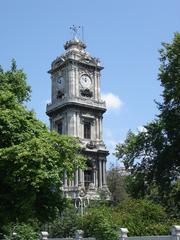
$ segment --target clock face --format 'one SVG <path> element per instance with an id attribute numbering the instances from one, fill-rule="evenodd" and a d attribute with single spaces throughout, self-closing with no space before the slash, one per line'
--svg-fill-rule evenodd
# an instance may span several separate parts
<path id="1" fill-rule="evenodd" d="M 81 84 L 83 88 L 85 88 L 89 89 L 92 83 L 91 78 L 86 74 L 85 74 L 81 76 L 80 81 Z"/>
<path id="2" fill-rule="evenodd" d="M 60 90 L 61 89 L 64 87 L 64 80 L 62 76 L 58 77 L 56 81 L 57 81 L 57 86 Z"/>

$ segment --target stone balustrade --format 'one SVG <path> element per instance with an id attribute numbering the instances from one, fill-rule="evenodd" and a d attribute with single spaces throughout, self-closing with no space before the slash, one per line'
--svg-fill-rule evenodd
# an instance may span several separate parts
<path id="1" fill-rule="evenodd" d="M 119 240 L 180 240 L 180 226 L 178 225 L 173 225 L 171 228 L 171 235 L 163 236 L 142 236 L 128 237 L 128 232 L 129 232 L 127 228 L 120 228 L 119 235 Z M 77 230 L 75 233 L 75 238 L 48 238 L 49 235 L 47 231 L 42 231 L 40 235 L 40 240 L 95 240 L 95 238 L 83 238 L 83 234 L 85 233 L 81 230 Z M 14 231 L 13 235 L 13 239 L 16 239 L 17 234 Z"/>
<path id="2" fill-rule="evenodd" d="M 180 226 L 176 225 L 173 225 L 170 230 L 171 230 L 171 235 L 163 236 L 142 236 L 128 237 L 128 232 L 129 232 L 127 228 L 120 228 L 119 240 L 180 240 Z"/>

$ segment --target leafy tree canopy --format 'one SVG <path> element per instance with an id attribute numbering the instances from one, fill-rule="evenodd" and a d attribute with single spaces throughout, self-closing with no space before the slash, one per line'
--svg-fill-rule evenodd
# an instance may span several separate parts
<path id="1" fill-rule="evenodd" d="M 28 86 L 26 80 L 26 76 L 22 69 L 17 69 L 16 62 L 13 58 L 10 71 L 4 71 L 2 67 L 0 65 L 0 90 L 6 92 L 13 94 L 13 95 L 16 99 L 18 103 L 22 103 L 25 101 L 30 100 L 30 96 L 31 90 L 30 86 Z"/>
<path id="2" fill-rule="evenodd" d="M 179 179 L 180 175 L 180 33 L 176 33 L 171 44 L 163 43 L 160 52 L 160 59 L 161 65 L 160 65 L 158 78 L 163 88 L 162 96 L 163 100 L 162 103 L 157 103 L 158 108 L 160 113 L 154 121 L 144 126 L 145 131 L 135 134 L 130 130 L 124 143 L 116 145 L 116 157 L 124 162 L 125 166 L 130 169 L 132 174 L 129 177 L 129 189 L 131 194 L 135 197 L 142 197 L 146 195 L 149 195 L 159 201 L 164 201 L 167 205 L 169 197 L 173 195 L 175 199 L 180 199 Z M 172 208 L 179 209 L 176 213 L 180 212 L 180 209 L 179 201 L 169 201 L 173 204 Z M 176 194 L 174 191 L 176 188 Z"/>
<path id="3" fill-rule="evenodd" d="M 15 62 L 13 60 L 11 70 L 5 72 L 1 67 L 0 76 L 0 164 L 0 218 L 1 226 L 7 222 L 20 221 L 26 222 L 29 219 L 36 218 L 42 222 L 45 222 L 55 217 L 55 214 L 63 208 L 65 201 L 60 190 L 64 172 L 65 170 L 70 177 L 78 166 L 83 167 L 84 159 L 80 154 L 80 147 L 77 139 L 66 136 L 61 136 L 55 132 L 50 132 L 42 122 L 36 119 L 34 112 L 28 110 L 22 103 L 30 98 L 30 88 L 26 82 L 26 77 L 22 70 L 17 70 Z"/>
<path id="4" fill-rule="evenodd" d="M 112 166 L 107 172 L 107 184 L 109 189 L 111 193 L 111 199 L 116 202 L 117 201 L 121 201 L 127 197 L 126 186 L 125 181 L 126 177 L 123 173 L 119 168 L 112 165 Z"/>

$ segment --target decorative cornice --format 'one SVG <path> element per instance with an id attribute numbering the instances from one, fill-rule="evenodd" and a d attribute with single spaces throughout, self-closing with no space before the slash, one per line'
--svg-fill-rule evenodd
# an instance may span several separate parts
<path id="1" fill-rule="evenodd" d="M 75 38 L 75 39 L 70 40 L 65 43 L 64 45 L 64 49 L 66 50 L 73 46 L 74 46 L 80 49 L 85 49 L 86 48 L 86 44 L 84 43 L 79 39 Z"/>
<path id="2" fill-rule="evenodd" d="M 66 106 L 78 106 L 87 108 L 92 109 L 96 109 L 100 111 L 105 112 L 106 110 L 106 106 L 104 101 L 97 101 L 93 99 L 88 99 L 81 97 L 68 97 L 68 96 L 60 100 L 53 103 L 47 104 L 46 111 L 46 112 L 48 115 L 52 113 L 50 112 L 55 112 L 57 110 Z"/>

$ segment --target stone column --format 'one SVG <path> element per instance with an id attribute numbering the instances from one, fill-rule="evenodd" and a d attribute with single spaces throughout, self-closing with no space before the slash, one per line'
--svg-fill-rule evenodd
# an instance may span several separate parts
<path id="1" fill-rule="evenodd" d="M 64 116 L 64 131 L 65 129 L 64 134 L 68 134 L 68 123 L 67 125 L 68 117 L 67 119 L 68 115 L 67 117 L 67 111 Z"/>
<path id="2" fill-rule="evenodd" d="M 82 181 L 81 184 L 82 182 L 82 187 L 84 187 L 84 171 L 81 170 Z"/>
<path id="3" fill-rule="evenodd" d="M 83 173 L 82 169 L 78 169 L 78 179 L 79 177 L 78 185 L 81 185 L 83 188 L 84 184 L 84 171 Z"/>
<path id="4" fill-rule="evenodd" d="M 106 162 L 104 159 L 102 162 L 102 166 L 103 170 L 102 168 L 103 178 L 103 185 L 106 185 Z"/>
<path id="5" fill-rule="evenodd" d="M 50 125 L 50 131 L 54 130 L 53 129 L 53 121 L 52 117 L 49 117 Z"/>
<path id="6" fill-rule="evenodd" d="M 78 169 L 78 185 L 81 185 L 81 180 L 80 173 L 80 169 Z"/>
<path id="7" fill-rule="evenodd" d="M 75 127 L 75 137 L 78 137 L 78 133 L 77 120 L 77 112 L 75 112 L 75 125 L 74 123 Z"/>
<path id="8" fill-rule="evenodd" d="M 100 134 L 100 138 L 102 141 L 103 130 L 102 125 L 102 121 L 103 117 L 100 117 L 99 122 Z"/>
<path id="9" fill-rule="evenodd" d="M 172 240 L 180 240 L 180 225 L 173 225 L 171 229 L 171 232 Z"/>
<path id="10" fill-rule="evenodd" d="M 75 172 L 75 178 L 74 183 L 75 181 L 75 186 L 78 187 L 78 168 Z"/>
<path id="11" fill-rule="evenodd" d="M 79 73 L 76 67 L 74 67 L 75 69 L 74 68 L 75 74 L 75 95 L 78 96 L 79 96 Z"/>
<path id="12" fill-rule="evenodd" d="M 17 234 L 18 233 L 14 232 L 12 234 L 12 239 L 15 240 L 17 238 Z"/>
<path id="13" fill-rule="evenodd" d="M 97 96 L 99 101 L 100 99 L 100 89 L 101 85 L 100 80 L 100 73 L 97 73 Z"/>
<path id="14" fill-rule="evenodd" d="M 48 238 L 48 234 L 49 236 L 48 232 L 44 231 L 42 231 L 41 234 L 40 239 L 43 240 L 47 240 Z"/>
<path id="15" fill-rule="evenodd" d="M 98 80 L 96 72 L 94 74 L 94 87 L 95 99 L 99 98 L 97 96 L 98 91 L 98 87 L 97 84 Z"/>
<path id="16" fill-rule="evenodd" d="M 64 186 L 66 189 L 67 185 L 67 175 L 65 171 L 64 173 Z"/>
<path id="17" fill-rule="evenodd" d="M 95 186 L 98 187 L 98 174 L 97 169 L 95 172 L 96 182 Z"/>
<path id="18" fill-rule="evenodd" d="M 119 239 L 120 240 L 126 240 L 128 236 L 127 237 L 128 232 L 129 232 L 127 228 L 120 228 Z"/>
<path id="19" fill-rule="evenodd" d="M 67 117 L 68 131 L 68 135 L 72 136 L 73 134 L 74 136 L 74 129 L 75 131 L 74 126 L 74 122 L 75 112 L 72 111 L 67 113 Z"/>
<path id="20" fill-rule="evenodd" d="M 73 173 L 71 182 L 71 186 L 74 187 L 75 183 L 74 184 L 75 173 Z"/>
<path id="21" fill-rule="evenodd" d="M 91 138 L 92 140 L 96 140 L 96 136 L 95 127 L 95 121 L 94 119 L 91 123 Z"/>
<path id="22" fill-rule="evenodd" d="M 84 136 L 84 131 L 83 126 L 84 128 L 84 123 L 82 118 L 80 114 L 79 113 L 78 120 L 78 137 L 83 138 Z"/>
<path id="23" fill-rule="evenodd" d="M 81 136 L 79 135 L 80 129 L 80 123 L 79 112 L 76 112 L 76 137 L 77 137 Z"/>
<path id="24" fill-rule="evenodd" d="M 75 68 L 76 67 L 72 66 L 72 93 L 73 97 L 75 94 L 75 90 L 76 84 L 75 79 L 76 81 L 75 76 Z"/>
<path id="25" fill-rule="evenodd" d="M 83 235 L 85 233 L 81 230 L 76 230 L 75 235 L 75 240 L 82 240 L 83 239 Z"/>
<path id="26" fill-rule="evenodd" d="M 73 134 L 76 138 L 77 134 L 77 130 L 76 127 L 77 123 L 76 125 L 77 116 L 76 118 L 76 112 L 74 111 L 73 121 L 74 125 L 73 123 L 73 128 L 74 132 L 73 130 Z"/>
<path id="27" fill-rule="evenodd" d="M 99 119 L 100 118 L 96 117 L 96 123 L 95 121 L 96 131 L 96 140 L 99 140 L 100 136 L 99 135 Z"/>
<path id="28" fill-rule="evenodd" d="M 93 169 L 93 181 L 94 187 L 96 184 L 96 178 L 95 169 Z"/>
<path id="29" fill-rule="evenodd" d="M 99 160 L 99 187 L 102 187 L 102 162 L 103 161 Z"/>
<path id="30" fill-rule="evenodd" d="M 75 79 L 74 80 L 75 76 L 75 71 L 73 66 L 71 64 L 69 71 L 69 95 L 72 97 L 74 95 L 75 85 L 74 83 Z"/>
<path id="31" fill-rule="evenodd" d="M 101 117 L 98 117 L 98 126 L 97 124 L 98 128 L 97 126 L 98 132 L 98 139 L 102 140 L 102 128 L 101 121 Z"/>

